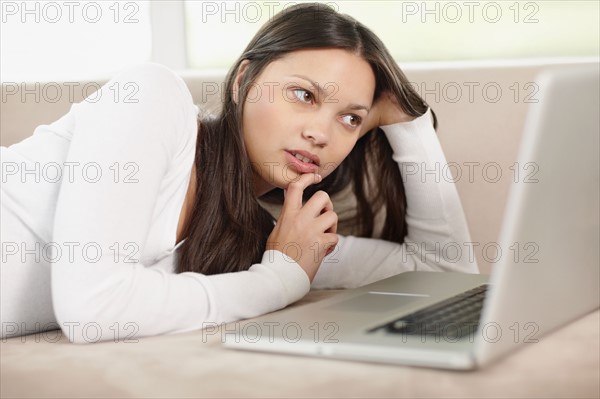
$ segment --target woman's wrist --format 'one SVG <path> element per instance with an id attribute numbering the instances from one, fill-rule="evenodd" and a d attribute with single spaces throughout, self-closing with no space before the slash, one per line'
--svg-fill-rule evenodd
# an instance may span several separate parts
<path id="1" fill-rule="evenodd" d="M 413 121 L 416 117 L 406 113 L 398 103 L 398 102 L 393 96 L 386 92 L 373 104 L 368 116 L 363 125 L 363 129 L 361 132 L 361 137 L 373 128 L 390 125 L 401 123 L 405 123 Z"/>
<path id="2" fill-rule="evenodd" d="M 384 126 L 391 125 L 399 123 L 405 123 L 410 122 L 417 118 L 416 116 L 412 116 L 404 113 L 402 112 L 397 112 L 385 118 L 381 118 L 379 126 Z"/>

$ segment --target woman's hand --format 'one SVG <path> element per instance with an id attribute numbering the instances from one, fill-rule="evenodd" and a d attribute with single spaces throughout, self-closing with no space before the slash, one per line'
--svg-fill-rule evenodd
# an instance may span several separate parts
<path id="1" fill-rule="evenodd" d="M 281 213 L 274 228 L 267 241 L 267 250 L 278 250 L 295 260 L 307 274 L 311 282 L 312 282 L 324 257 L 333 250 L 338 241 L 337 232 L 338 215 L 333 211 L 333 205 L 327 193 L 320 191 L 316 192 L 303 207 L 302 202 L 303 191 L 310 185 L 321 181 L 321 176 L 310 173 L 301 175 L 296 181 L 289 184 L 285 193 L 285 198 Z"/>
<path id="2" fill-rule="evenodd" d="M 374 128 L 382 126 L 398 123 L 411 121 L 416 118 L 405 113 L 398 103 L 395 97 L 388 92 L 384 92 L 380 97 L 373 105 L 367 117 L 363 123 L 360 135 L 360 138 L 369 131 Z"/>

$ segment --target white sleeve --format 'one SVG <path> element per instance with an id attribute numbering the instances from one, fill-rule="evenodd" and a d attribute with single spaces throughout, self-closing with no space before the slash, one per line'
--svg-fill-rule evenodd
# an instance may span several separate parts
<path id="1" fill-rule="evenodd" d="M 453 180 L 441 172 L 447 163 L 432 123 L 432 111 L 428 110 L 425 114 L 409 122 L 381 126 L 393 150 L 393 159 L 398 163 L 405 188 L 407 203 L 406 211 L 407 235 L 402 245 L 384 240 L 341 235 L 336 249 L 324 259 L 312 283 L 311 288 L 350 288 L 360 286 L 407 271 L 449 271 L 479 273 L 464 213 Z"/>
<path id="2" fill-rule="evenodd" d="M 67 256 L 54 257 L 51 273 L 53 307 L 58 323 L 71 342 L 82 343 L 181 332 L 203 328 L 206 323 L 221 323 L 252 317 L 282 308 L 304 296 L 310 288 L 309 278 L 296 262 L 277 251 L 266 251 L 260 264 L 252 265 L 247 271 L 210 276 L 190 272 L 174 274 L 142 264 L 138 259 L 130 259 L 130 243 L 141 253 L 148 234 L 162 180 L 184 139 L 184 133 L 196 128 L 196 110 L 189 92 L 182 79 L 165 67 L 148 63 L 122 72 L 93 95 L 94 101 L 84 101 L 72 107 L 75 128 L 66 161 L 83 165 L 95 163 L 103 175 L 93 183 L 94 178 L 63 180 L 57 201 L 53 230 L 53 241 L 78 248 Z M 137 165 L 136 182 L 114 181 L 110 168 L 116 161 L 122 166 L 129 162 Z"/>

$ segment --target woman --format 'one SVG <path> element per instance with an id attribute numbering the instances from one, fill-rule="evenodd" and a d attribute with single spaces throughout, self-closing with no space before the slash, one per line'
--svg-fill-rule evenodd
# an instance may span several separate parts
<path id="1" fill-rule="evenodd" d="M 124 71 L 101 88 L 94 98 L 73 105 L 68 114 L 50 125 L 38 127 L 33 136 L 2 151 L 3 171 L 8 163 L 31 169 L 33 163 L 63 165 L 61 179 L 38 181 L 8 180 L 2 188 L 2 335 L 11 336 L 59 327 L 76 343 L 128 339 L 200 329 L 207 323 L 229 322 L 278 310 L 303 297 L 312 288 L 354 287 L 409 270 L 478 272 L 475 262 L 450 250 L 471 240 L 454 184 L 400 171 L 407 165 L 430 168 L 446 162 L 435 134 L 435 115 L 412 88 L 380 40 L 361 23 L 321 5 L 302 4 L 287 9 L 268 22 L 256 35 L 227 75 L 222 111 L 215 118 L 197 121 L 198 111 L 184 82 L 167 68 L 150 63 Z M 338 217 L 329 196 L 351 187 L 357 200 L 356 237 L 337 235 Z M 261 206 L 279 199 L 284 203 L 276 220 Z M 377 233 L 374 219 L 384 211 L 386 216 L 381 232 Z"/>

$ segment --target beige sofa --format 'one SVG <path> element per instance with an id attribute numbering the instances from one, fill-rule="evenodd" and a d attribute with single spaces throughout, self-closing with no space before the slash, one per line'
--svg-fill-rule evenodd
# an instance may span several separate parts
<path id="1" fill-rule="evenodd" d="M 518 170 L 519 182 L 535 171 L 525 165 L 514 165 L 528 106 L 539 99 L 538 88 L 533 79 L 543 69 L 568 67 L 578 63 L 594 61 L 578 59 L 558 61 L 520 61 L 499 63 L 483 62 L 475 63 L 413 64 L 401 65 L 410 81 L 437 113 L 439 120 L 438 134 L 448 161 L 448 165 L 439 165 L 438 178 L 454 179 L 467 217 L 475 254 L 482 273 L 488 274 L 501 257 L 496 254 L 495 249 L 509 187 Z M 36 126 L 54 121 L 68 111 L 70 102 L 79 102 L 107 80 L 100 79 L 93 82 L 44 82 L 30 83 L 4 82 L 2 86 L 1 119 L 1 146 L 8 146 L 32 134 Z M 181 73 L 191 91 L 195 101 L 205 109 L 213 109 L 220 99 L 220 90 L 225 71 L 206 73 L 188 71 Z M 463 243 L 458 243 L 466 252 L 469 247 Z M 338 202 L 341 208 L 346 204 Z"/>

